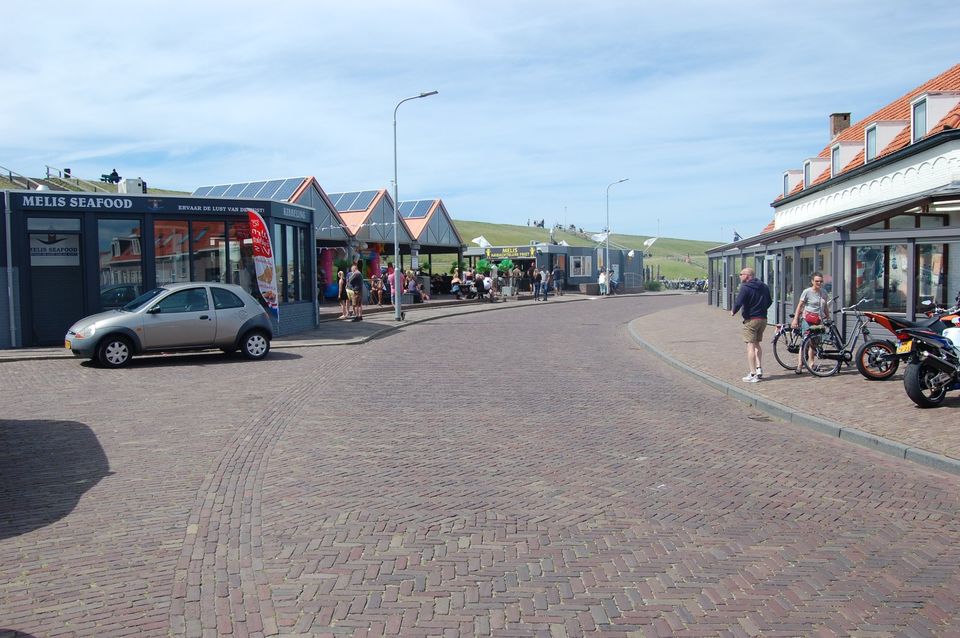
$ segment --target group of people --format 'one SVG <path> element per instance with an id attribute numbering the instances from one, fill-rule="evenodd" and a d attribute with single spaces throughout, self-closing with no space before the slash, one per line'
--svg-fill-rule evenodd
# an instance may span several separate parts
<path id="1" fill-rule="evenodd" d="M 540 301 L 542 292 L 542 301 L 547 301 L 549 293 L 552 290 L 556 296 L 563 296 L 563 271 L 559 266 L 555 266 L 552 270 L 548 270 L 546 266 L 541 267 L 539 270 L 532 266 L 530 276 L 532 283 L 532 290 L 534 294 L 534 301 Z"/>
<path id="2" fill-rule="evenodd" d="M 338 271 L 338 298 L 341 308 L 341 314 L 338 318 L 361 322 L 363 315 L 363 294 L 364 278 L 355 262 L 346 273 Z M 395 270 L 391 262 L 385 267 L 381 267 L 380 273 L 370 278 L 370 304 L 375 303 L 379 306 L 394 302 L 393 286 Z M 430 300 L 430 292 L 411 269 L 401 273 L 401 289 L 412 295 L 417 302 Z"/>
<path id="3" fill-rule="evenodd" d="M 730 315 L 735 316 L 738 312 L 742 313 L 743 327 L 742 334 L 747 350 L 747 358 L 749 373 L 741 379 L 748 383 L 757 383 L 763 379 L 762 360 L 762 338 L 767 322 L 767 312 L 772 303 L 770 288 L 763 282 L 755 277 L 755 270 L 746 266 L 740 271 L 741 287 Z M 829 318 L 829 304 L 826 293 L 823 289 L 824 278 L 821 272 L 817 271 L 811 274 L 811 286 L 802 291 L 791 324 L 791 328 L 806 331 L 812 326 L 821 324 Z M 795 374 L 802 374 L 802 352 L 799 352 Z"/>
<path id="4" fill-rule="evenodd" d="M 615 271 L 611 270 L 605 271 L 601 270 L 598 277 L 598 283 L 600 295 L 611 295 L 616 294 L 619 282 L 616 275 Z"/>

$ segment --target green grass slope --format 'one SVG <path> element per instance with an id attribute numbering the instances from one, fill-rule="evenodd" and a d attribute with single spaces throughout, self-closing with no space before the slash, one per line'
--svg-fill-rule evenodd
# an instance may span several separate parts
<path id="1" fill-rule="evenodd" d="M 643 244 L 650 236 L 611 234 L 611 246 L 646 252 L 645 265 L 651 268 L 655 278 L 659 274 L 669 279 L 690 279 L 706 277 L 707 270 L 706 250 L 719 245 L 713 242 L 660 237 L 651 247 L 644 248 Z M 530 241 L 549 241 L 549 229 L 472 221 L 454 220 L 454 224 L 468 246 L 473 246 L 471 239 L 483 235 L 492 245 L 528 245 Z M 564 240 L 572 246 L 594 246 L 598 244 L 588 237 L 557 230 L 554 237 L 557 242 Z M 434 271 L 442 269 L 439 257 L 435 260 Z"/>

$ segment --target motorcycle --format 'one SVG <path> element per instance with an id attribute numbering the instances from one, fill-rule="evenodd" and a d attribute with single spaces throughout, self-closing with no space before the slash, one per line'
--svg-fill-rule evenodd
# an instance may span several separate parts
<path id="1" fill-rule="evenodd" d="M 946 309 L 937 306 L 926 312 L 927 318 L 914 322 L 882 312 L 864 311 L 864 315 L 871 321 L 880 325 L 895 336 L 900 343 L 908 337 L 900 334 L 906 329 L 921 329 L 940 334 L 952 324 L 953 320 L 960 316 L 960 293 L 958 293 L 954 306 Z M 884 380 L 893 376 L 897 371 L 901 362 L 909 359 L 909 353 L 899 355 L 889 340 L 883 339 L 876 339 L 865 342 L 859 349 L 856 358 L 858 371 L 868 380 Z M 924 301 L 924 305 L 931 305 L 930 301 Z"/>
<path id="2" fill-rule="evenodd" d="M 960 390 L 960 318 L 953 319 L 953 324 L 958 327 L 946 328 L 940 335 L 933 331 L 916 328 L 906 328 L 897 335 L 901 340 L 897 350 L 897 355 L 909 355 L 909 360 L 904 375 L 904 387 L 907 394 L 914 403 L 922 408 L 939 407 L 950 390 Z"/>

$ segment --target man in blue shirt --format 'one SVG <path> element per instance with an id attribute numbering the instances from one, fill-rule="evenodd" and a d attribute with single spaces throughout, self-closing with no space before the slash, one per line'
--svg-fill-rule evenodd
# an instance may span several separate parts
<path id="1" fill-rule="evenodd" d="M 750 383 L 756 383 L 762 379 L 762 350 L 761 343 L 767 320 L 767 310 L 772 302 L 770 290 L 767 285 L 755 277 L 755 272 L 752 268 L 746 267 L 740 271 L 741 285 L 731 316 L 735 316 L 742 307 L 743 327 L 743 338 L 747 346 L 747 359 L 750 373 L 741 380 Z"/>

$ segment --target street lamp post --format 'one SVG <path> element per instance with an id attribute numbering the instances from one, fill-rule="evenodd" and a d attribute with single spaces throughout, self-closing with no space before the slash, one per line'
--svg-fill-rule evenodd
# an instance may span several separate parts
<path id="1" fill-rule="evenodd" d="M 610 233 L 609 210 L 609 197 L 610 189 L 612 186 L 629 180 L 629 178 L 624 178 L 617 181 L 610 183 L 606 188 L 606 245 L 604 261 L 605 261 L 604 267 L 608 272 L 604 275 L 607 280 L 606 286 L 608 294 L 611 291 L 609 277 L 610 264 L 609 257 L 609 247 L 610 243 L 609 238 Z"/>
<path id="2" fill-rule="evenodd" d="M 402 278 L 400 266 L 399 235 L 400 218 L 398 192 L 397 132 L 397 112 L 401 104 L 408 101 L 427 97 L 438 94 L 437 90 L 426 92 L 400 100 L 394 109 L 393 124 L 393 136 L 394 178 L 393 182 L 394 190 L 394 283 L 393 289 L 395 300 L 395 321 L 402 321 L 401 302 L 401 282 Z"/>

